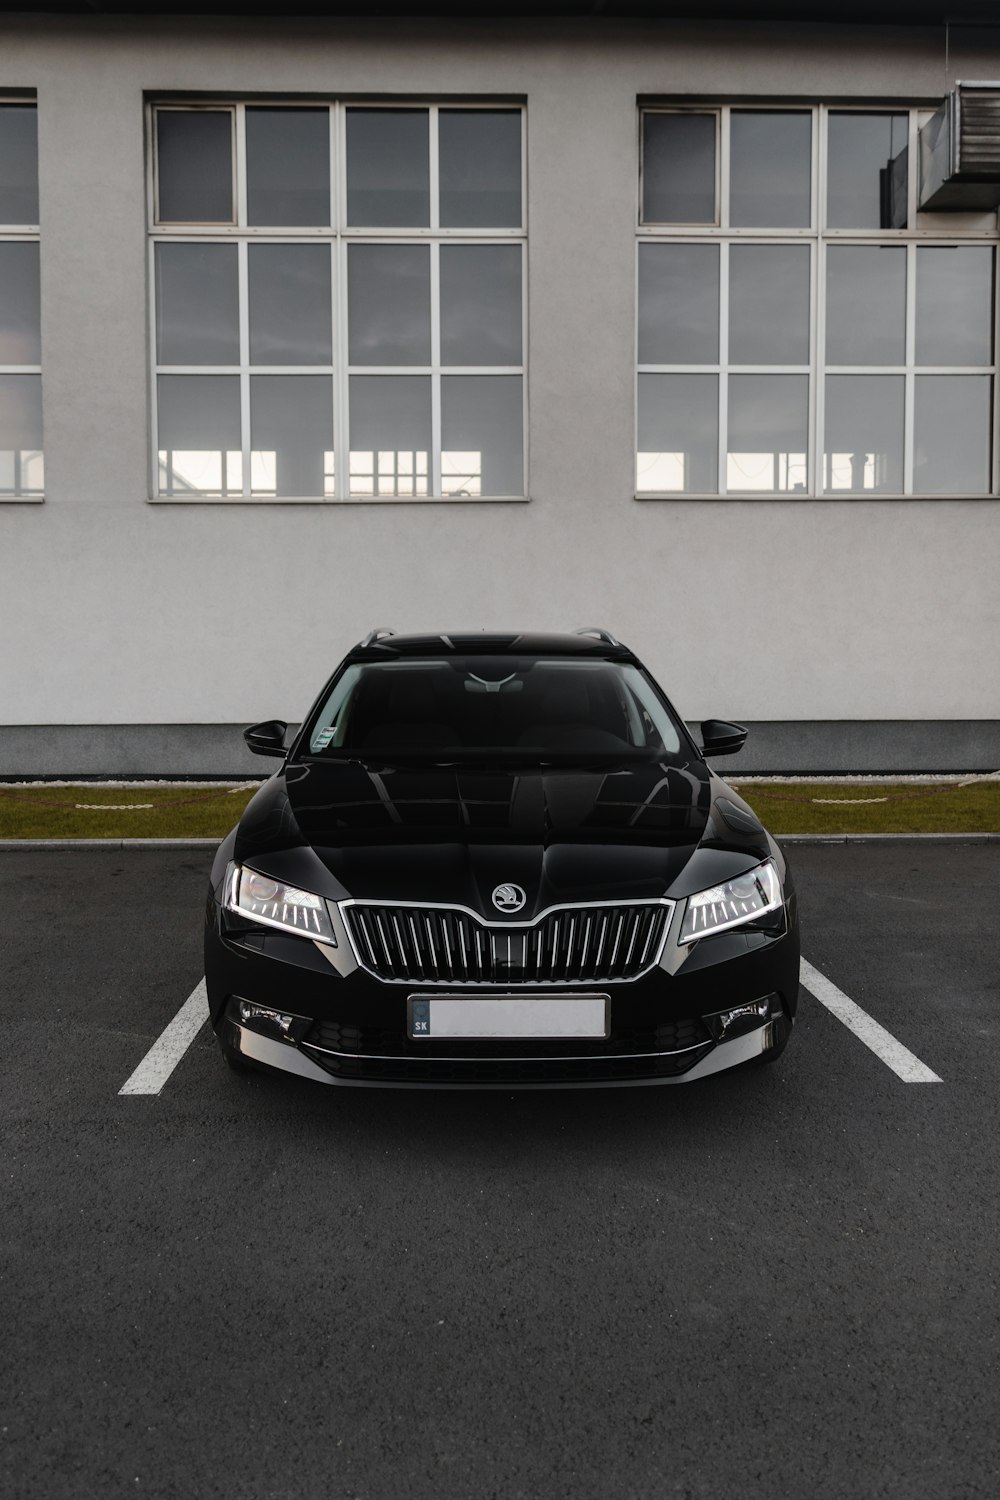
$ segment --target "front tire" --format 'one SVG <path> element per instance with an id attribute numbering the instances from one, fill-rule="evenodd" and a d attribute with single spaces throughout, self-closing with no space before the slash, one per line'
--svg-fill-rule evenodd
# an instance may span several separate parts
<path id="1" fill-rule="evenodd" d="M 787 1046 L 791 1035 L 792 1025 L 787 1016 L 783 1014 L 771 1022 L 773 1030 L 773 1045 L 753 1060 L 753 1066 L 760 1068 L 769 1066 L 777 1061 Z"/>
<path id="2" fill-rule="evenodd" d="M 227 1031 L 235 1030 L 227 1021 L 218 1036 L 219 1047 L 225 1062 L 230 1071 L 243 1077 L 251 1071 L 249 1065 L 242 1055 L 238 1048 L 233 1046 L 226 1036 Z"/>

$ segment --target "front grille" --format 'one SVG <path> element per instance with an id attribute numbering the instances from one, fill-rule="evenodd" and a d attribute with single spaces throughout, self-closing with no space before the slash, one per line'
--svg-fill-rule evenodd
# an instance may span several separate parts
<path id="1" fill-rule="evenodd" d="M 456 985 L 532 985 L 619 982 L 639 978 L 657 959 L 672 907 L 670 902 L 653 901 L 623 904 L 601 904 L 554 908 L 530 924 L 487 924 L 465 909 L 400 904 L 346 903 L 342 908 L 360 965 L 381 980 Z"/>

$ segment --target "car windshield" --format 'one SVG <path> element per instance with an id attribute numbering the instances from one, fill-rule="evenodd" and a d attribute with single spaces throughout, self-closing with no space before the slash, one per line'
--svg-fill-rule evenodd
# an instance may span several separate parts
<path id="1" fill-rule="evenodd" d="M 506 760 L 555 764 L 675 759 L 686 744 L 680 727 L 648 677 L 636 666 L 608 661 L 500 656 L 459 656 L 349 665 L 337 678 L 327 698 L 309 724 L 302 752 L 313 757 L 442 762 Z"/>

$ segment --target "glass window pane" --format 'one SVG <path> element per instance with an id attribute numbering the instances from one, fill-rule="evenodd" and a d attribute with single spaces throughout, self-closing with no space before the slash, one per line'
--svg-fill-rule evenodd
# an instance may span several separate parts
<path id="1" fill-rule="evenodd" d="M 991 433 L 992 379 L 987 376 L 917 376 L 915 383 L 913 492 L 920 494 L 980 495 L 989 493 L 991 488 Z"/>
<path id="2" fill-rule="evenodd" d="M 332 363 L 331 288 L 331 258 L 326 245 L 280 245 L 250 245 L 248 255 L 250 363 L 270 365 L 317 365 Z"/>
<path id="3" fill-rule="evenodd" d="M 906 226 L 904 173 L 901 202 L 898 179 L 894 190 L 892 161 L 907 148 L 908 118 L 905 114 L 867 114 L 851 112 L 831 112 L 828 123 L 827 223 L 831 227 L 856 228 L 898 228 Z"/>
<path id="4" fill-rule="evenodd" d="M 330 224 L 330 111 L 326 109 L 294 109 L 250 108 L 246 109 L 247 192 L 247 216 L 250 225 L 293 226 L 324 226 Z"/>
<path id="5" fill-rule="evenodd" d="M 729 425 L 727 463 L 727 488 L 728 492 L 806 492 L 807 478 L 808 378 L 804 375 L 735 375 L 730 377 L 728 392 Z"/>
<path id="6" fill-rule="evenodd" d="M 443 376 L 441 384 L 442 494 L 456 496 L 519 496 L 523 494 L 522 380 L 520 376 Z"/>
<path id="7" fill-rule="evenodd" d="M 640 374 L 638 384 L 638 435 L 637 492 L 667 492 L 716 493 L 718 486 L 718 377 L 714 375 L 690 374 Z"/>
<path id="8" fill-rule="evenodd" d="M 992 362 L 993 334 L 993 250 L 988 246 L 956 247 L 922 247 L 917 248 L 916 297 L 916 360 L 918 364 L 943 365 L 986 365 Z"/>
<path id="9" fill-rule="evenodd" d="M 639 249 L 639 306 L 638 347 L 640 364 L 717 363 L 719 355 L 719 249 L 712 245 L 664 244 L 640 244 Z"/>
<path id="10" fill-rule="evenodd" d="M 40 334 L 39 247 L 38 242 L 0 241 L 0 364 L 39 364 L 41 359 Z"/>
<path id="11" fill-rule="evenodd" d="M 808 245 L 733 245 L 730 250 L 729 343 L 730 364 L 809 364 L 810 282 L 810 251 Z"/>
<path id="12" fill-rule="evenodd" d="M 37 375 L 0 374 L 0 493 L 11 495 L 40 494 L 44 488 L 42 449 L 42 416 L 41 377 Z"/>
<path id="13" fill-rule="evenodd" d="M 439 112 L 440 209 L 439 222 L 444 227 L 520 227 L 522 219 L 521 156 L 521 113 L 513 110 L 443 110 Z"/>
<path id="14" fill-rule="evenodd" d="M 348 308 L 349 358 L 351 365 L 429 365 L 431 353 L 430 304 L 430 251 L 428 245 L 384 245 L 356 244 L 348 246 Z"/>
<path id="15" fill-rule="evenodd" d="M 827 377 L 825 387 L 825 426 L 824 489 L 831 492 L 859 493 L 876 492 L 900 494 L 903 488 L 903 438 L 904 378 L 900 376 L 837 375 Z"/>
<path id="16" fill-rule="evenodd" d="M 160 494 L 184 496 L 190 494 L 224 495 L 242 492 L 242 462 L 240 420 L 240 381 L 237 375 L 178 376 L 158 376 L 158 446 Z"/>
<path id="17" fill-rule="evenodd" d="M 522 360 L 521 253 L 520 245 L 444 245 L 440 249 L 441 364 L 446 365 L 520 365 Z"/>
<path id="18" fill-rule="evenodd" d="M 347 218 L 349 224 L 359 226 L 425 227 L 429 225 L 429 139 L 427 110 L 382 110 L 348 109 L 347 114 Z"/>
<path id="19" fill-rule="evenodd" d="M 250 484 L 253 495 L 297 497 L 329 496 L 334 494 L 333 448 L 332 377 L 320 375 L 299 376 L 257 375 L 250 379 Z"/>
<path id="20" fill-rule="evenodd" d="M 352 376 L 350 380 L 350 494 L 364 496 L 421 496 L 429 494 L 431 438 L 431 382 L 429 376 Z"/>
<path id="21" fill-rule="evenodd" d="M 39 220 L 37 129 L 37 108 L 33 105 L 3 104 L 0 108 L 0 223 L 8 225 L 36 225 Z"/>
<path id="22" fill-rule="evenodd" d="M 646 223 L 671 223 L 710 224 L 716 222 L 716 115 L 705 113 L 661 113 L 646 111 L 642 117 L 642 221 Z"/>
<path id="23" fill-rule="evenodd" d="M 840 246 L 829 246 L 827 254 L 826 360 L 828 365 L 904 364 L 905 355 L 906 249 L 901 246 Z"/>
<path id="24" fill-rule="evenodd" d="M 158 222 L 234 223 L 234 203 L 232 173 L 232 138 L 233 116 L 231 111 L 160 110 L 156 112 Z"/>
<path id="25" fill-rule="evenodd" d="M 811 114 L 804 112 L 734 111 L 731 116 L 730 171 L 730 223 L 739 227 L 808 227 L 811 220 Z"/>
<path id="26" fill-rule="evenodd" d="M 239 305 L 237 245 L 158 243 L 155 247 L 157 360 L 160 364 L 175 365 L 204 364 L 224 365 L 239 364 Z"/>

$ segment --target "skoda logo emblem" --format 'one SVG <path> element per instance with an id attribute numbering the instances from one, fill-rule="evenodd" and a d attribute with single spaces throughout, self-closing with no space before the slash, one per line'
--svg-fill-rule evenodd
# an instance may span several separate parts
<path id="1" fill-rule="evenodd" d="M 506 913 L 513 913 L 522 909 L 526 902 L 526 895 L 523 889 L 515 884 L 505 883 L 496 887 L 492 894 L 492 900 L 495 907 L 500 911 Z"/>

